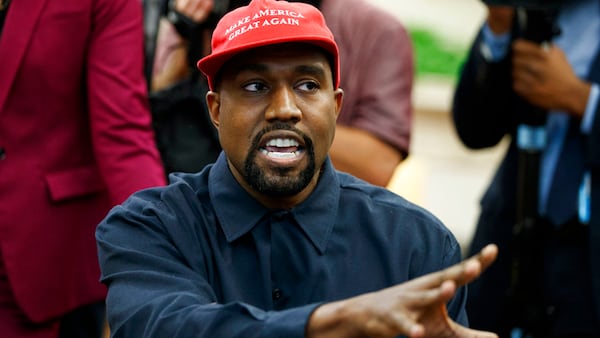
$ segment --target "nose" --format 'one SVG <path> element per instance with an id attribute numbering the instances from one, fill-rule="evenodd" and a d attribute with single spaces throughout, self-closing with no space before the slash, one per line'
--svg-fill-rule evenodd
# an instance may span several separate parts
<path id="1" fill-rule="evenodd" d="M 268 121 L 276 120 L 287 121 L 291 120 L 295 122 L 300 120 L 302 113 L 296 103 L 296 99 L 292 88 L 289 88 L 285 86 L 282 86 L 273 91 L 270 104 L 266 112 L 265 117 Z"/>

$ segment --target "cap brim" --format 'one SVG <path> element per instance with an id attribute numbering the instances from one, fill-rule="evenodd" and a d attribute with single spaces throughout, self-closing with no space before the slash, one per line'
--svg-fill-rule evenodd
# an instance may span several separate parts
<path id="1" fill-rule="evenodd" d="M 234 56 L 252 49 L 270 45 L 298 42 L 315 45 L 322 48 L 333 56 L 338 55 L 338 50 L 336 45 L 332 41 L 321 36 L 305 36 L 292 37 L 288 36 L 283 36 L 240 45 L 222 52 L 211 54 L 201 59 L 197 63 L 197 67 L 208 79 L 210 89 L 214 90 L 214 79 L 217 74 L 223 65 Z M 336 76 L 339 69 L 339 65 L 332 65 L 337 69 L 332 69 L 334 76 L 334 82 L 337 84 Z"/>

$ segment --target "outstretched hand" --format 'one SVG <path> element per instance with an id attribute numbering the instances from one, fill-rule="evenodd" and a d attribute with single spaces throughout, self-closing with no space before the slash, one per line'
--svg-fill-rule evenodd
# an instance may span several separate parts
<path id="1" fill-rule="evenodd" d="M 378 291 L 323 305 L 315 310 L 308 323 L 307 337 L 393 337 L 404 335 L 415 338 L 428 337 L 478 337 L 487 338 L 497 337 L 495 334 L 466 328 L 453 321 L 447 314 L 446 304 L 453 296 L 457 288 L 474 280 L 495 260 L 498 251 L 496 245 L 488 245 L 476 255 L 444 270 L 428 274 L 401 284 Z"/>

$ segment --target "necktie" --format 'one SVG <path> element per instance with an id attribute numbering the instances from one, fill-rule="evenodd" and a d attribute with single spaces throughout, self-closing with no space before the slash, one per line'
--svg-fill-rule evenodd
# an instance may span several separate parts
<path id="1" fill-rule="evenodd" d="M 567 133 L 556 167 L 551 183 L 547 203 L 547 217 L 553 224 L 558 226 L 565 223 L 577 215 L 578 190 L 582 181 L 584 170 L 584 141 L 579 129 L 579 123 L 578 119 L 570 118 Z"/>

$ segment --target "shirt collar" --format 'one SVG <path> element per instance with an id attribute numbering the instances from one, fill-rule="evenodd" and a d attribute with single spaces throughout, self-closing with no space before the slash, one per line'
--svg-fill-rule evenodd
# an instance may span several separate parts
<path id="1" fill-rule="evenodd" d="M 223 151 L 209 172 L 209 192 L 218 220 L 228 242 L 232 242 L 251 230 L 263 217 L 272 211 L 261 204 L 245 191 L 235 179 L 228 166 L 227 159 Z M 336 173 L 328 157 L 324 164 L 320 179 L 315 189 L 305 201 L 293 208 L 290 212 L 296 221 L 321 253 L 325 251 L 329 239 L 333 230 L 338 211 L 339 200 L 341 188 Z"/>

